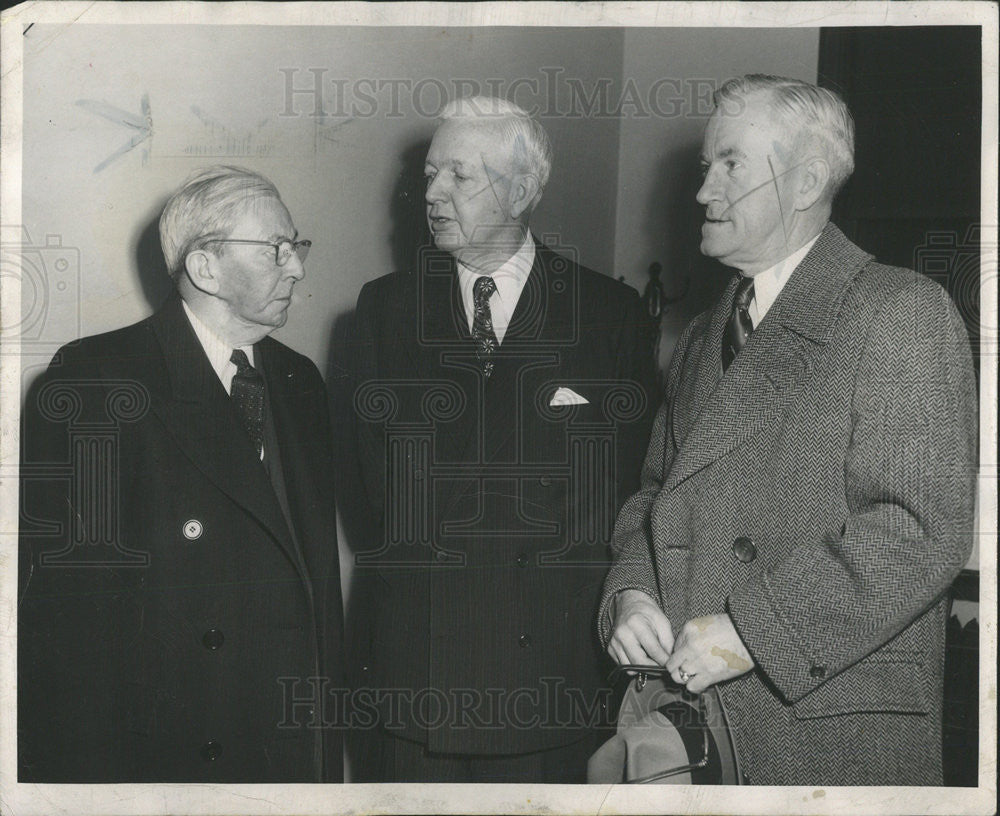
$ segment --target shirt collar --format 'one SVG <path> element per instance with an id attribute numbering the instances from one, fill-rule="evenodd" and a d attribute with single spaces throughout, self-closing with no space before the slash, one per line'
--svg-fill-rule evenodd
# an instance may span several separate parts
<path id="1" fill-rule="evenodd" d="M 194 331 L 200 343 L 206 354 L 213 369 L 228 391 L 235 368 L 230 359 L 234 348 L 216 334 L 214 330 L 201 320 L 194 312 L 185 301 L 182 301 L 183 308 Z M 251 365 L 254 365 L 253 345 L 240 347 L 246 354 Z"/>
<path id="2" fill-rule="evenodd" d="M 820 234 L 816 236 L 790 255 L 783 259 L 773 266 L 754 276 L 754 308 L 751 316 L 755 325 L 761 321 L 775 301 L 793 272 L 805 257 L 818 239 Z"/>
<path id="3" fill-rule="evenodd" d="M 490 275 L 496 285 L 496 293 L 508 317 L 512 314 L 533 266 L 536 253 L 534 240 L 529 230 L 520 249 Z M 457 267 L 460 289 L 464 306 L 471 325 L 473 310 L 473 286 L 481 274 L 458 262 Z"/>

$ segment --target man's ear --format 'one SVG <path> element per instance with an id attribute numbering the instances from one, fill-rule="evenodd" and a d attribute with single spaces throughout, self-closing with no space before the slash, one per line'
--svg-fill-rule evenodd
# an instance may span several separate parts
<path id="1" fill-rule="evenodd" d="M 830 170 L 828 162 L 823 157 L 814 157 L 805 161 L 800 169 L 794 209 L 801 211 L 807 210 L 824 197 L 830 181 Z"/>
<path id="2" fill-rule="evenodd" d="M 185 272 L 188 279 L 195 288 L 207 294 L 214 295 L 218 293 L 220 284 L 217 274 L 217 267 L 214 257 L 204 249 L 190 251 L 185 258 Z"/>
<path id="3" fill-rule="evenodd" d="M 530 173 L 516 174 L 510 189 L 510 214 L 513 220 L 519 219 L 524 214 L 529 211 L 539 191 L 539 185 L 537 177 Z"/>

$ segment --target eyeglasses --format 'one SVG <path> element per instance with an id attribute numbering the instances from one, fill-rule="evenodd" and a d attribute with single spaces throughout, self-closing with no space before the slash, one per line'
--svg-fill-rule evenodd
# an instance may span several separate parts
<path id="1" fill-rule="evenodd" d="M 297 255 L 300 262 L 304 262 L 312 245 L 310 240 L 293 241 L 285 239 L 276 243 L 260 240 L 238 239 L 214 239 L 209 243 L 226 243 L 269 246 L 275 250 L 275 262 L 277 266 L 282 267 L 289 261 L 293 253 Z"/>

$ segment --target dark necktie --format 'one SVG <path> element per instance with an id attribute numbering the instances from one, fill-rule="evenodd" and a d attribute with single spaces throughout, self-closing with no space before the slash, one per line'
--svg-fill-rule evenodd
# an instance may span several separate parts
<path id="1" fill-rule="evenodd" d="M 753 331 L 753 325 L 748 310 L 749 305 L 754 296 L 753 278 L 741 276 L 735 295 L 733 309 L 725 328 L 722 344 L 722 355 L 723 371 L 725 371 L 745 345 Z"/>
<path id="2" fill-rule="evenodd" d="M 245 352 L 236 348 L 229 359 L 238 368 L 231 385 L 231 397 L 241 419 L 243 427 L 259 456 L 263 447 L 264 421 L 264 382 L 259 372 L 251 365 Z"/>
<path id="3" fill-rule="evenodd" d="M 472 336 L 476 345 L 476 351 L 484 376 L 489 378 L 494 366 L 493 356 L 499 344 L 493 328 L 489 299 L 496 290 L 496 285 L 491 276 L 481 276 L 475 281 L 473 289 L 474 305 Z"/>

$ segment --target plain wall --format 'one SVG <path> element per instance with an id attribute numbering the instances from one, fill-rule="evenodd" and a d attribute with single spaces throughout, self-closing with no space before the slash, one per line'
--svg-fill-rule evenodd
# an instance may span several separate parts
<path id="1" fill-rule="evenodd" d="M 55 292 L 44 317 L 34 282 L 25 284 L 23 311 L 40 326 L 39 344 L 25 344 L 26 366 L 44 365 L 61 342 L 129 324 L 150 314 L 169 290 L 155 223 L 165 199 L 195 167 L 222 162 L 242 165 L 268 175 L 279 189 L 302 237 L 315 241 L 285 327 L 274 336 L 313 359 L 325 375 L 337 375 L 339 359 L 350 354 L 338 348 L 338 321 L 352 310 L 363 283 L 410 262 L 409 248 L 423 228 L 422 174 L 424 153 L 435 126 L 433 115 L 454 91 L 492 85 L 524 105 L 537 107 L 554 143 L 555 164 L 532 226 L 594 268 L 609 272 L 612 266 L 619 123 L 610 117 L 583 121 L 573 116 L 566 90 L 572 80 L 587 88 L 621 77 L 623 30 L 617 29 L 258 27 L 35 25 L 25 35 L 23 221 L 31 246 L 61 243 L 69 265 L 69 286 Z M 28 254 L 52 276 L 55 248 Z M 560 86 L 550 93 L 552 70 L 557 65 Z M 144 96 L 148 101 L 148 127 L 142 124 Z M 322 84 L 317 117 L 316 77 Z M 136 146 L 107 161 L 134 139 Z M 288 95 L 288 86 L 308 92 Z"/>
<path id="2" fill-rule="evenodd" d="M 312 358 L 326 376 L 336 378 L 350 353 L 348 317 L 363 283 L 396 268 L 412 266 L 412 249 L 423 235 L 421 167 L 437 110 L 447 98 L 475 86 L 495 89 L 538 113 L 555 146 L 552 176 L 532 221 L 535 231 L 596 270 L 622 277 L 643 292 L 650 263 L 659 262 L 667 297 L 685 294 L 664 316 L 661 366 L 682 325 L 711 301 L 725 275 L 697 253 L 700 212 L 693 199 L 698 183 L 697 154 L 713 88 L 730 76 L 752 70 L 816 79 L 818 29 L 422 28 L 102 26 L 36 26 L 25 34 L 23 227 L 41 278 L 51 277 L 58 242 L 68 263 L 67 285 L 58 291 L 26 280 L 23 308 L 39 342 L 25 347 L 25 368 L 42 366 L 60 343 L 127 324 L 150 314 L 169 290 L 154 222 L 167 196 L 193 168 L 217 162 L 241 163 L 274 179 L 302 235 L 315 242 L 288 321 L 275 336 Z"/>

